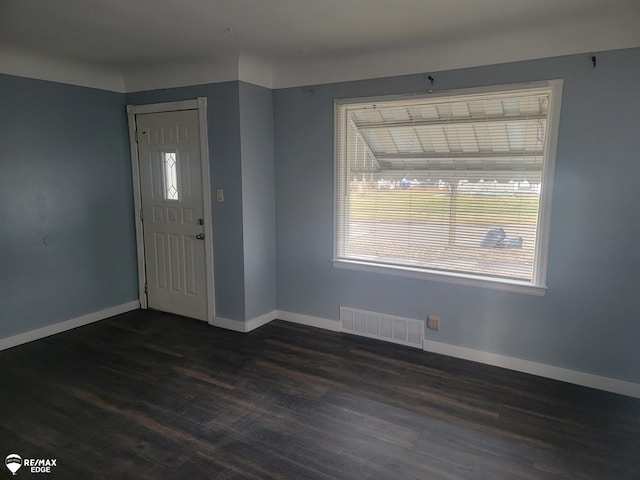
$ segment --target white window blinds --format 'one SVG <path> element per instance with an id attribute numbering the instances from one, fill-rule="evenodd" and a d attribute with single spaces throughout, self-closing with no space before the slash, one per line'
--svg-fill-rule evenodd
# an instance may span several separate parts
<path id="1" fill-rule="evenodd" d="M 336 105 L 336 224 L 335 259 L 448 273 L 465 274 L 541 285 L 540 244 L 542 195 L 550 150 L 550 127 L 554 88 L 522 88 L 478 94 L 389 98 L 363 102 L 338 101 Z"/>

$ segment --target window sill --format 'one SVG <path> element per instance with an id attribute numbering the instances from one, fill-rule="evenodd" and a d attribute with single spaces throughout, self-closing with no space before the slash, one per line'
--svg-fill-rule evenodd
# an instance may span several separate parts
<path id="1" fill-rule="evenodd" d="M 524 294 L 536 296 L 544 296 L 546 292 L 547 287 L 534 285 L 528 282 L 514 280 L 500 279 L 495 279 L 467 274 L 447 272 L 442 272 L 417 268 L 387 265 L 361 261 L 341 259 L 332 259 L 333 267 L 337 268 L 399 276 L 417 279 L 427 280 L 458 285 L 475 287 L 500 291 Z"/>

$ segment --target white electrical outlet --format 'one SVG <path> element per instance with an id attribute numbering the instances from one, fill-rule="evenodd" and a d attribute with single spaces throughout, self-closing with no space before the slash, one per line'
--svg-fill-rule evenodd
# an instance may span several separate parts
<path id="1" fill-rule="evenodd" d="M 217 189 L 216 192 L 216 198 L 217 202 L 224 202 L 224 190 L 222 189 Z"/>
<path id="2" fill-rule="evenodd" d="M 433 330 L 439 330 L 439 327 L 440 317 L 439 317 L 435 315 L 429 315 L 427 318 L 427 328 Z"/>

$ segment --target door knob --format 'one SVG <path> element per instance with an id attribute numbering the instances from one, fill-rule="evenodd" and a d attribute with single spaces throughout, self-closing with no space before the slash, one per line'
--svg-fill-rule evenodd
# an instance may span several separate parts
<path id="1" fill-rule="evenodd" d="M 196 235 L 195 238 L 199 240 L 204 240 L 205 236 L 203 233 L 200 233 Z"/>

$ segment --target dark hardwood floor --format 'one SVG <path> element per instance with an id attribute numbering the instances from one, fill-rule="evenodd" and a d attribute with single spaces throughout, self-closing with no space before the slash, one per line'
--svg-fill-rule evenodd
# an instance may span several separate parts
<path id="1" fill-rule="evenodd" d="M 14 452 L 25 458 L 56 458 L 58 466 L 39 478 L 93 479 L 216 479 L 220 478 L 353 479 L 640 479 L 640 400 L 615 395 L 349 335 L 330 332 L 277 321 L 246 335 L 215 328 L 203 323 L 157 312 L 137 311 L 1 352 L 2 389 L 0 395 L 0 458 Z M 23 468 L 14 478 L 38 478 Z M 1 465 L 0 478 L 12 478 L 8 470 Z"/>

